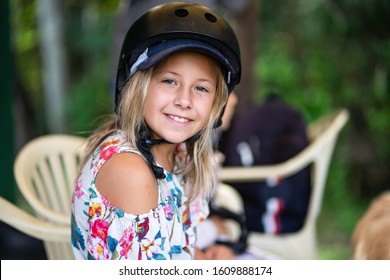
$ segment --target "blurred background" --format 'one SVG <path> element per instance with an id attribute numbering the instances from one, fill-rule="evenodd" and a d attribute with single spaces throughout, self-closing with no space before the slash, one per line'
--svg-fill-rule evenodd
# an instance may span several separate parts
<path id="1" fill-rule="evenodd" d="M 276 92 L 303 114 L 307 123 L 337 108 L 344 107 L 350 111 L 350 120 L 340 135 L 331 164 L 318 226 L 320 254 L 321 259 L 350 259 L 350 236 L 355 225 L 373 198 L 389 188 L 390 140 L 390 31 L 387 17 L 390 12 L 390 0 L 275 0 L 271 1 L 259 0 L 212 0 L 206 1 L 191 1 L 208 5 L 218 10 L 227 17 L 237 32 L 242 49 L 243 78 L 236 90 L 239 100 L 236 113 L 238 115 L 254 104 L 260 104 L 269 92 Z M 99 117 L 111 113 L 113 108 L 113 85 L 119 48 L 128 25 L 147 8 L 166 1 L 141 0 L 136 1 L 104 0 L 77 1 L 73 0 L 7 0 L 0 3 L 1 59 L 1 133 L 1 195 L 16 203 L 24 203 L 16 189 L 12 167 L 16 153 L 28 141 L 40 135 L 51 133 L 66 133 L 87 136 L 99 123 Z M 1 244 L 10 243 L 5 237 L 8 229 L 1 227 Z"/>

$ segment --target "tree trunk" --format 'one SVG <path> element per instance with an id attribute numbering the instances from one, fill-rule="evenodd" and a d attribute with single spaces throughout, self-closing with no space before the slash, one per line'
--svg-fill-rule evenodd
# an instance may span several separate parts
<path id="1" fill-rule="evenodd" d="M 43 71 L 44 96 L 46 112 L 47 126 L 49 133 L 59 133 L 67 131 L 64 117 L 64 107 L 68 76 L 67 72 L 68 70 L 66 56 L 66 51 L 64 41 L 64 11 L 61 0 L 37 0 L 38 25 L 41 41 L 41 47 Z"/>
<path id="2" fill-rule="evenodd" d="M 257 6 L 259 5 L 259 0 L 251 0 L 240 13 L 235 14 L 235 18 L 237 34 L 240 44 L 241 51 L 242 71 L 241 81 L 235 90 L 239 98 L 235 113 L 239 114 L 245 111 L 254 104 L 254 97 L 257 90 L 257 84 L 254 73 L 254 68 L 256 55 L 257 37 L 257 31 L 256 33 L 258 18 Z"/>

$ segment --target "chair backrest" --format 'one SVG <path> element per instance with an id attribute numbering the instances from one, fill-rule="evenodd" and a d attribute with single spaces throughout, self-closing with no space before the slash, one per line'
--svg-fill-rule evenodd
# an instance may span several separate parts
<path id="1" fill-rule="evenodd" d="M 312 164 L 312 190 L 310 198 L 309 207 L 303 228 L 296 233 L 280 235 L 280 236 L 265 237 L 267 234 L 255 233 L 250 233 L 249 239 L 249 243 L 253 242 L 258 246 L 264 246 L 268 249 L 288 258 L 316 258 L 316 250 L 315 223 L 321 207 L 322 198 L 330 162 L 336 141 L 341 130 L 347 122 L 349 116 L 347 109 L 341 109 L 327 115 L 312 123 L 308 127 L 308 134 L 310 138 L 310 144 L 298 154 L 285 162 L 278 164 L 266 166 L 236 167 L 223 167 L 220 171 L 220 180 L 225 183 L 234 182 L 248 182 L 264 180 L 275 177 L 284 178 L 296 173 L 306 167 Z M 288 239 L 291 246 L 284 245 L 282 239 Z M 290 248 L 294 248 L 293 252 L 285 252 Z M 307 248 L 308 253 L 305 253 L 303 248 Z M 301 252 L 295 250 L 297 247 Z M 264 242 L 260 241 L 264 237 Z M 274 246 L 279 248 L 271 248 Z"/>
<path id="2" fill-rule="evenodd" d="M 34 139 L 28 143 L 21 149 L 16 158 L 14 164 L 14 173 L 18 188 L 37 215 L 56 223 L 65 224 L 70 224 L 70 218 L 71 196 L 78 171 L 78 166 L 83 152 L 85 148 L 85 138 L 69 135 L 57 135 L 53 134 L 39 137 Z"/>
<path id="3" fill-rule="evenodd" d="M 78 172 L 81 158 L 86 146 L 85 138 L 71 135 L 59 135 L 53 134 L 39 137 L 29 142 L 21 149 L 16 158 L 14 164 L 14 173 L 18 188 L 34 212 L 37 217 L 44 221 L 55 225 L 68 227 L 70 232 L 71 197 Z M 69 240 L 65 242 L 55 242 L 42 238 L 49 259 L 72 259 L 73 255 L 69 236 Z"/>

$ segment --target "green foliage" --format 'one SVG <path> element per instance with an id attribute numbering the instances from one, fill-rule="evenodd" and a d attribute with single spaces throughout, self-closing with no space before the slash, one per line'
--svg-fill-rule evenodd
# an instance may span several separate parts
<path id="1" fill-rule="evenodd" d="M 349 123 L 341 133 L 330 168 L 321 218 L 325 222 L 319 224 L 321 234 L 326 237 L 328 233 L 345 246 L 356 222 L 372 198 L 388 188 L 390 159 L 390 147 L 387 142 L 390 137 L 390 103 L 389 82 L 390 60 L 390 31 L 386 19 L 390 11 L 390 0 L 345 0 L 341 1 L 299 0 L 261 1 L 259 15 L 258 55 L 256 59 L 255 72 L 261 89 L 255 99 L 260 100 L 270 91 L 279 92 L 289 103 L 302 111 L 308 123 L 338 107 L 347 107 L 351 116 Z M 119 0 L 110 1 L 96 0 L 87 1 L 65 0 L 64 5 L 66 20 L 66 40 L 70 70 L 69 91 L 66 105 L 66 115 L 71 133 L 89 132 L 95 128 L 97 117 L 112 112 L 112 74 L 113 28 Z M 29 94 L 29 99 L 38 115 L 38 120 L 43 124 L 43 95 L 36 13 L 36 1 L 14 0 L 11 4 L 15 61 L 18 78 Z M 347 252 L 340 250 L 334 255 L 326 250 L 323 258 L 346 258 Z"/>
<path id="2" fill-rule="evenodd" d="M 354 161 L 358 166 L 369 165 L 381 169 L 390 162 L 390 153 L 386 139 L 388 139 L 390 122 L 389 113 L 390 100 L 389 95 L 390 44 L 389 30 L 383 23 L 384 17 L 377 16 L 390 11 L 390 6 L 386 1 L 380 0 L 371 1 L 368 9 L 365 1 L 310 1 L 262 1 L 260 21 L 260 45 L 256 72 L 261 88 L 258 96 L 264 96 L 267 91 L 279 91 L 286 99 L 304 112 L 306 117 L 310 121 L 337 107 L 346 107 L 351 111 L 350 128 L 342 136 L 340 146 L 346 145 L 345 138 L 353 138 L 356 143 L 348 143 L 347 161 Z M 388 174 L 382 178 L 383 184 L 373 186 L 361 184 L 357 193 L 361 193 L 367 188 L 371 188 L 370 195 L 372 196 L 387 188 Z M 360 155 L 359 162 L 355 161 L 354 149 L 361 145 L 367 146 L 367 154 Z M 363 174 L 347 178 L 347 186 L 358 186 L 357 180 L 362 179 Z M 366 177 L 363 183 L 370 184 Z"/>
<path id="3" fill-rule="evenodd" d="M 280 92 L 284 98 L 303 112 L 308 122 L 338 107 L 346 107 L 350 112 L 351 116 L 347 126 L 343 130 L 337 143 L 328 178 L 325 194 L 322 221 L 319 225 L 323 237 L 327 238 L 327 229 L 335 239 L 338 231 L 348 237 L 340 238 L 347 249 L 350 236 L 357 220 L 363 213 L 371 199 L 389 187 L 390 175 L 387 170 L 390 163 L 390 149 L 388 143 L 390 136 L 390 105 L 389 82 L 390 60 L 390 30 L 385 22 L 386 16 L 390 11 L 390 2 L 385 0 L 305 1 L 277 0 L 275 1 L 262 1 L 260 8 L 260 43 L 256 74 L 260 84 L 259 98 L 270 91 Z M 341 250 L 334 257 L 346 256 L 346 252 Z M 323 258 L 331 257 L 327 251 Z"/>
<path id="4" fill-rule="evenodd" d="M 69 97 L 66 104 L 66 114 L 70 131 L 74 133 L 86 133 L 87 135 L 97 127 L 97 120 L 102 116 L 112 113 L 113 109 L 113 97 L 112 80 L 110 69 L 112 63 L 113 35 L 113 24 L 115 17 L 112 5 L 105 4 L 99 0 L 92 3 L 84 4 L 81 8 L 78 2 L 71 2 L 70 9 L 75 11 L 69 19 L 68 25 L 69 47 L 71 67 L 71 86 L 69 90 Z"/>
<path id="5" fill-rule="evenodd" d="M 79 81 L 75 82 L 74 86 L 70 90 L 71 94 L 66 105 L 66 113 L 69 126 L 69 131 L 73 133 L 83 133 L 87 136 L 95 129 L 98 124 L 96 122 L 100 116 L 106 115 L 112 112 L 112 100 L 106 79 L 102 78 L 100 73 L 91 73 Z"/>
<path id="6" fill-rule="evenodd" d="M 94 120 L 102 114 L 112 112 L 112 102 L 110 84 L 110 71 L 112 56 L 111 52 L 113 45 L 112 32 L 119 1 L 115 0 L 106 1 L 94 0 L 85 2 L 68 0 L 63 2 L 65 20 L 66 36 L 65 40 L 68 53 L 69 73 L 68 97 L 64 105 L 70 133 L 76 133 L 90 131 L 94 128 Z M 32 105 L 38 120 L 39 134 L 44 133 L 46 124 L 45 115 L 41 61 L 42 57 L 39 34 L 37 24 L 36 1 L 30 1 L 17 0 L 11 2 L 12 35 L 13 33 L 12 43 L 14 47 L 17 81 L 27 92 L 27 98 Z"/>
<path id="7" fill-rule="evenodd" d="M 39 36 L 37 30 L 37 23 L 35 7 L 35 2 L 29 1 L 15 0 L 17 1 L 11 1 L 11 17 L 12 30 L 11 34 L 12 38 L 12 48 L 14 55 L 16 78 L 17 82 L 22 84 L 21 85 L 30 93 L 29 100 L 38 113 L 43 110 L 42 79 L 41 66 L 39 50 Z"/>

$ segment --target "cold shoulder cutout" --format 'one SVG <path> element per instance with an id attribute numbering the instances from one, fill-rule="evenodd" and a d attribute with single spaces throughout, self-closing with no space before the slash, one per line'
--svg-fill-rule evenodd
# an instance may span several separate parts
<path id="1" fill-rule="evenodd" d="M 95 185 L 97 189 L 112 205 L 121 209 L 126 212 L 136 214 L 142 214 L 157 206 L 158 202 L 158 192 L 157 183 L 153 173 L 148 164 L 143 158 L 135 153 L 128 152 L 124 153 L 119 153 L 111 157 L 111 159 L 104 164 L 102 166 L 96 176 Z"/>
<path id="2" fill-rule="evenodd" d="M 72 198 L 72 215 L 71 219 L 72 235 L 72 245 L 76 259 L 194 259 L 196 236 L 196 226 L 206 218 L 208 214 L 207 201 L 202 197 L 197 197 L 190 202 L 186 196 L 182 184 L 183 179 L 180 175 L 165 171 L 166 178 L 157 181 L 158 195 L 158 203 L 156 207 L 142 214 L 134 214 L 128 213 L 116 207 L 98 191 L 95 184 L 96 176 L 104 163 L 118 153 L 130 152 L 142 154 L 128 142 L 126 134 L 122 131 L 117 131 L 106 138 L 90 157 L 80 173 L 77 180 Z M 176 164 L 180 164 L 180 160 L 176 159 Z"/>

